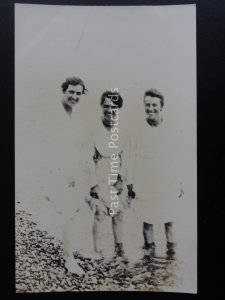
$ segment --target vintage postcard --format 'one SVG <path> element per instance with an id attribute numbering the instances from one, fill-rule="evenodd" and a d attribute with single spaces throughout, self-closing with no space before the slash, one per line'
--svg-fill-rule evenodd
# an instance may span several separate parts
<path id="1" fill-rule="evenodd" d="M 16 263 L 16 293 L 99 291 L 132 291 L 197 293 L 197 155 L 196 92 L 196 5 L 130 6 L 82 6 L 15 4 L 15 153 Z"/>

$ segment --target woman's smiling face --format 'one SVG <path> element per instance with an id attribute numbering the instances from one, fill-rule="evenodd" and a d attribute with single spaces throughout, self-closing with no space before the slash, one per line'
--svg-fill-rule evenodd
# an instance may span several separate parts
<path id="1" fill-rule="evenodd" d="M 147 117 L 150 121 L 158 121 L 160 117 L 160 113 L 162 109 L 161 102 L 160 98 L 156 97 L 146 96 L 144 100 L 144 104 L 145 110 Z"/>
<path id="2" fill-rule="evenodd" d="M 73 85 L 69 84 L 67 89 L 64 93 L 64 100 L 67 105 L 72 108 L 76 103 L 78 103 L 83 93 L 83 89 L 82 85 L 78 84 L 77 85 Z"/>
<path id="3" fill-rule="evenodd" d="M 106 97 L 103 104 L 102 105 L 102 109 L 103 117 L 106 123 L 114 124 L 115 122 L 116 112 L 118 108 L 117 107 L 111 100 L 110 98 Z"/>

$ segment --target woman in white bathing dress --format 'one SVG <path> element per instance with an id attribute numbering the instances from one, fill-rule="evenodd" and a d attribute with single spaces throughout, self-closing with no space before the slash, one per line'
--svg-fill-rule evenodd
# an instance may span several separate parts
<path id="1" fill-rule="evenodd" d="M 86 99 L 82 99 L 87 90 L 82 80 L 76 77 L 71 77 L 66 79 L 62 86 L 63 98 L 61 102 L 57 103 L 47 114 L 46 118 L 42 117 L 42 123 L 46 122 L 45 131 L 42 137 L 44 145 L 44 155 L 46 163 L 42 173 L 41 180 L 42 184 L 41 199 L 45 198 L 45 203 L 41 202 L 42 206 L 36 216 L 39 223 L 49 232 L 63 241 L 63 253 L 65 261 L 65 267 L 72 273 L 82 274 L 83 270 L 78 265 L 74 259 L 73 252 L 79 245 L 78 241 L 80 236 L 82 227 L 82 220 L 76 220 L 78 211 L 83 210 L 88 216 L 87 220 L 91 222 L 90 218 L 92 217 L 88 207 L 84 200 L 89 193 L 88 174 L 88 170 L 86 162 L 88 148 L 85 145 L 91 126 L 87 114 L 87 110 L 84 104 Z M 85 239 L 90 241 L 90 238 Z"/>
<path id="2" fill-rule="evenodd" d="M 123 212 L 126 205 L 126 197 L 122 197 L 123 194 L 132 195 L 132 185 L 128 178 L 129 154 L 130 145 L 128 135 L 124 129 L 120 117 L 120 110 L 123 104 L 123 100 L 119 93 L 115 91 L 107 91 L 102 94 L 100 103 L 101 109 L 101 115 L 97 120 L 92 132 L 92 155 L 91 162 L 92 166 L 91 187 L 90 194 L 92 197 L 86 200 L 94 212 L 93 235 L 94 249 L 97 256 L 103 255 L 105 241 L 105 248 L 113 248 L 114 243 L 114 254 L 119 257 L 126 259 L 123 244 Z M 106 241 L 103 237 L 104 226 L 105 222 L 110 216 L 113 236 L 113 241 Z"/>
<path id="3" fill-rule="evenodd" d="M 162 94 L 155 89 L 147 90 L 144 96 L 144 102 L 145 116 L 141 122 L 137 124 L 136 148 L 134 189 L 136 193 L 136 214 L 142 221 L 145 253 L 144 257 L 149 261 L 156 255 L 155 248 L 156 248 L 153 230 L 155 224 L 164 224 L 165 230 L 167 251 L 166 252 L 168 258 L 171 259 L 175 258 L 176 250 L 176 241 L 174 235 L 174 229 L 176 217 L 180 212 L 181 195 L 183 195 L 181 161 L 183 153 L 181 148 L 182 144 L 181 133 L 178 126 L 174 126 L 163 114 L 164 104 L 164 98 Z"/>

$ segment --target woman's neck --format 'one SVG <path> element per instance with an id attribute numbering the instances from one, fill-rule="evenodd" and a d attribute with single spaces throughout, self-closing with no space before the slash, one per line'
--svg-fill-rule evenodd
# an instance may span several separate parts
<path id="1" fill-rule="evenodd" d="M 64 100 L 63 98 L 62 103 L 62 104 L 67 114 L 70 116 L 72 115 L 72 109 Z"/>
<path id="2" fill-rule="evenodd" d="M 146 119 L 147 123 L 152 127 L 157 127 L 163 122 L 163 118 L 159 117 L 161 118 L 155 120 L 151 120 L 147 118 Z"/>
<path id="3" fill-rule="evenodd" d="M 102 122 L 105 128 L 109 131 L 111 131 L 111 130 L 114 126 L 115 125 L 111 122 L 106 121 L 102 116 Z"/>

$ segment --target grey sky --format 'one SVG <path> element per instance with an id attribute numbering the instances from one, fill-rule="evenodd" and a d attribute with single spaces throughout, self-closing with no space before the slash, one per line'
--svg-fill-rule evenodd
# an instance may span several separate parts
<path id="1" fill-rule="evenodd" d="M 118 87 L 126 101 L 134 105 L 138 103 L 145 90 L 152 87 L 160 89 L 168 101 L 176 102 L 179 97 L 183 108 L 188 109 L 196 99 L 196 73 L 195 62 L 196 58 L 195 43 L 195 6 L 135 7 L 91 7 L 24 5 L 16 4 L 16 76 L 16 88 L 17 98 L 20 104 L 31 104 L 50 103 L 59 97 L 59 87 L 64 78 L 70 75 L 80 76 L 85 82 L 89 90 L 89 96 L 92 102 L 99 102 L 99 95 L 106 89 L 113 87 Z"/>

